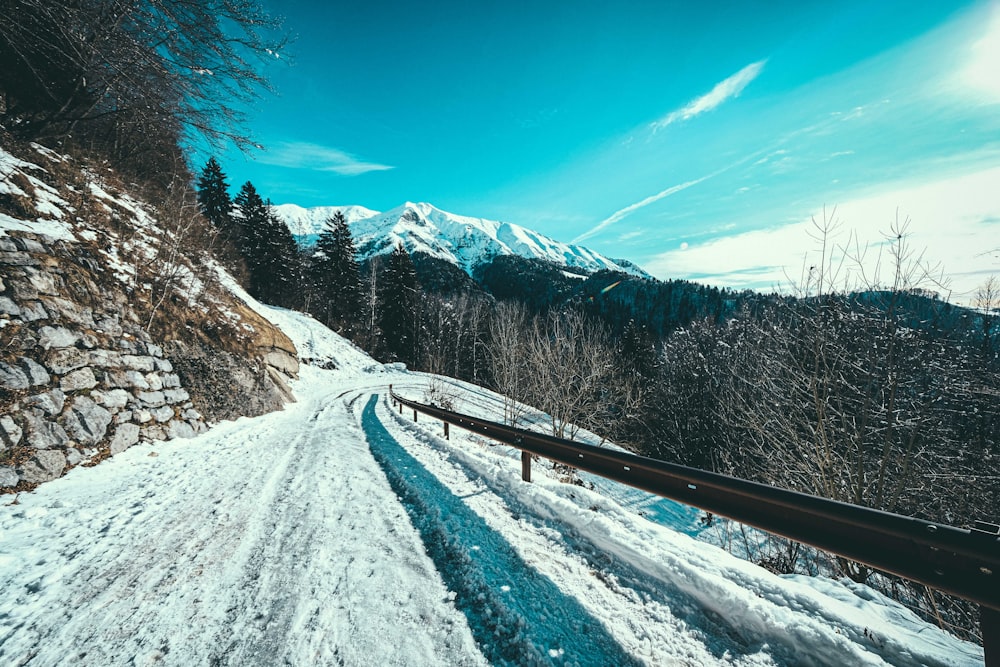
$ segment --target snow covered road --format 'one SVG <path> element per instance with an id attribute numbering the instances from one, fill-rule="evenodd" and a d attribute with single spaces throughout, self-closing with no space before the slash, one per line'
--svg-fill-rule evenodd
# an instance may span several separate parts
<path id="1" fill-rule="evenodd" d="M 302 665 L 325 664 L 484 665 L 463 615 L 449 602 L 449 594 L 373 458 L 346 402 L 335 400 L 332 388 L 263 418 L 224 424 L 198 439 L 135 447 L 96 468 L 79 469 L 0 509 L 0 664 L 64 665 L 170 664 L 175 665 Z"/>
<path id="2" fill-rule="evenodd" d="M 27 495 L 0 497 L 0 665 L 479 665 L 492 664 L 619 665 L 981 665 L 982 649 L 952 638 L 861 585 L 802 577 L 779 577 L 683 534 L 689 517 L 680 517 L 680 532 L 649 520 L 620 500 L 631 495 L 600 484 L 593 489 L 563 483 L 550 465 L 536 464 L 533 484 L 522 484 L 517 453 L 456 430 L 446 442 L 438 425 L 394 413 L 384 398 L 387 383 L 419 400 L 428 378 L 385 369 L 286 310 L 271 312 L 311 357 L 337 362 L 337 372 L 304 366 L 295 390 L 299 402 L 278 413 L 221 424 L 195 439 L 136 446 L 93 468 L 79 468 Z M 456 383 L 462 410 L 487 411 L 500 405 L 493 394 Z"/>

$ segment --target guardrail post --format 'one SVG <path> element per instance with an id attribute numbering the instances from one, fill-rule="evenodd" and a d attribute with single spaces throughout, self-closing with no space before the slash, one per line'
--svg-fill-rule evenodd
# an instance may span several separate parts
<path id="1" fill-rule="evenodd" d="M 413 421 L 416 422 L 417 422 L 417 411 L 415 408 L 413 411 Z"/>
<path id="2" fill-rule="evenodd" d="M 522 450 L 521 454 L 522 472 L 522 480 L 531 483 L 531 453 L 527 451 Z"/>
<path id="3" fill-rule="evenodd" d="M 444 434 L 446 440 L 450 440 L 450 436 L 449 429 L 450 424 L 447 422 L 443 422 Z"/>
<path id="4" fill-rule="evenodd" d="M 1000 611 L 995 610 L 984 606 L 980 606 L 980 629 L 983 641 L 984 655 L 984 663 L 985 667 L 1000 667 Z"/>

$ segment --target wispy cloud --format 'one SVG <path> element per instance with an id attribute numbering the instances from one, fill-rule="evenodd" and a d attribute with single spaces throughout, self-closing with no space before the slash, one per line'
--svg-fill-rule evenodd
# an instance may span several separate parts
<path id="1" fill-rule="evenodd" d="M 617 211 L 594 227 L 573 239 L 571 243 L 578 243 L 594 235 L 624 218 L 635 211 L 702 182 L 716 174 L 711 174 L 697 179 L 673 186 Z"/>
<path id="2" fill-rule="evenodd" d="M 748 65 L 735 74 L 720 82 L 708 93 L 693 100 L 683 107 L 670 113 L 651 125 L 654 131 L 664 128 L 678 121 L 684 121 L 701 114 L 714 109 L 730 98 L 738 96 L 760 73 L 766 63 L 766 59 Z"/>
<path id="3" fill-rule="evenodd" d="M 983 95 L 990 101 L 994 102 L 1000 98 L 1000 78 L 996 73 L 997 64 L 1000 60 L 1000 3 L 994 2 L 989 8 L 990 15 L 985 22 L 986 26 L 981 37 L 971 45 L 971 57 L 960 74 L 966 85 Z"/>
<path id="4" fill-rule="evenodd" d="M 295 169 L 331 172 L 346 176 L 353 176 L 375 171 L 393 170 L 393 166 L 364 161 L 353 155 L 339 149 L 306 142 L 276 142 L 259 157 L 259 161 L 265 164 Z"/>
<path id="5" fill-rule="evenodd" d="M 951 300 L 968 303 L 981 283 L 989 276 L 997 272 L 1000 250 L 989 250 L 994 244 L 982 240 L 995 238 L 994 226 L 1000 218 L 1000 197 L 990 185 L 1000 179 L 1000 166 L 940 180 L 919 181 L 891 186 L 883 192 L 851 199 L 836 206 L 837 218 L 843 222 L 842 236 L 830 240 L 837 244 L 847 244 L 849 232 L 855 232 L 862 241 L 874 244 L 865 259 L 865 268 L 872 276 L 877 270 L 880 245 L 889 224 L 898 212 L 901 219 L 911 215 L 911 248 L 918 254 L 926 248 L 924 259 L 932 265 L 939 262 L 950 280 Z M 798 279 L 803 268 L 814 262 L 815 242 L 809 217 L 790 224 L 727 235 L 660 253 L 641 265 L 655 276 L 692 279 L 738 289 L 748 288 L 766 290 L 787 288 L 789 279 Z M 975 253 L 972 248 L 983 248 L 986 252 Z M 815 218 L 820 219 L 823 213 L 816 211 Z"/>

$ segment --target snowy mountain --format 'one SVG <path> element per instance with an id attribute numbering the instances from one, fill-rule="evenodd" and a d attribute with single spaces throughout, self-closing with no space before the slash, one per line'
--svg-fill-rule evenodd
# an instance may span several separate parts
<path id="1" fill-rule="evenodd" d="M 543 259 L 565 267 L 590 273 L 605 269 L 623 272 L 640 277 L 650 277 L 647 273 L 630 262 L 613 260 L 582 246 L 563 243 L 515 224 L 453 214 L 438 209 L 429 203 L 408 203 L 384 213 L 379 213 L 357 206 L 304 208 L 288 204 L 274 207 L 275 211 L 288 225 L 293 234 L 303 243 L 312 243 L 320 232 L 329 216 L 340 209 L 350 225 L 361 259 L 391 252 L 397 243 L 402 243 L 410 253 L 420 252 L 455 264 L 471 275 L 474 268 L 502 255 L 518 255 L 526 258 Z"/>
<path id="2" fill-rule="evenodd" d="M 308 208 L 302 207 L 295 204 L 281 204 L 271 208 L 286 224 L 294 237 L 317 237 L 324 228 L 326 221 L 338 211 L 342 212 L 349 224 L 378 215 L 379 212 L 360 206 L 324 206 Z"/>

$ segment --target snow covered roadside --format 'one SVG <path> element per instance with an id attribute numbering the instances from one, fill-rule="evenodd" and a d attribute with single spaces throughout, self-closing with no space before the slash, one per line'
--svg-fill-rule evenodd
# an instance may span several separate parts
<path id="1" fill-rule="evenodd" d="M 416 425 L 380 404 L 378 415 L 389 432 L 415 460 L 509 543 L 521 559 L 571 593 L 631 653 L 654 664 L 735 664 L 982 665 L 982 649 L 924 623 L 905 608 L 858 584 L 808 577 L 780 577 L 689 536 L 697 532 L 697 510 L 598 478 L 594 491 L 562 483 L 547 464 L 536 465 L 533 485 L 520 482 L 519 453 L 509 447 L 488 445 L 460 429 L 453 429 L 450 442 L 440 437 L 441 425 L 423 420 Z M 405 394 L 420 400 L 428 383 L 454 386 L 459 410 L 495 419 L 502 413 L 502 398 L 467 383 L 414 373 L 384 377 Z M 296 340 L 315 320 L 279 323 Z M 353 368 L 365 367 L 365 361 L 356 359 Z M 503 602 L 505 591 L 492 591 Z"/>
<path id="2" fill-rule="evenodd" d="M 305 367 L 296 389 L 300 401 L 282 412 L 223 424 L 194 439 L 135 447 L 94 468 L 80 468 L 17 499 L 6 496 L 0 505 L 0 665 L 228 664 L 234 665 L 313 664 L 484 665 L 463 615 L 459 613 L 402 508 L 371 455 L 343 400 L 337 400 L 347 382 L 344 375 Z"/>
<path id="3" fill-rule="evenodd" d="M 982 650 L 923 622 L 906 609 L 859 584 L 808 577 L 780 577 L 682 533 L 651 522 L 626 509 L 605 494 L 562 483 L 546 464 L 534 465 L 532 485 L 520 481 L 520 464 L 508 447 L 491 445 L 456 428 L 449 442 L 440 437 L 440 424 L 412 421 L 382 407 L 383 420 L 397 422 L 391 431 L 410 453 L 471 506 L 491 526 L 508 538 L 522 557 L 582 601 L 592 615 L 602 620 L 626 649 L 654 663 L 694 664 L 911 665 L 982 665 Z M 484 404 L 481 396 L 471 402 Z"/>
<path id="4" fill-rule="evenodd" d="M 383 396 L 388 383 L 419 399 L 429 378 L 382 367 L 307 316 L 252 303 L 285 330 L 305 357 L 339 369 L 333 372 L 304 365 L 294 388 L 298 401 L 279 413 L 221 424 L 195 439 L 136 446 L 94 468 L 79 468 L 31 493 L 0 498 L 0 664 L 167 665 L 481 665 L 493 662 L 683 665 L 981 665 L 982 651 L 920 622 L 908 612 L 865 589 L 827 580 L 779 577 L 646 519 L 617 502 L 618 494 L 561 483 L 545 463 L 534 466 L 534 484 L 521 483 L 516 454 L 455 429 L 445 442 L 437 422 L 414 422 L 390 409 Z M 460 409 L 476 412 L 497 404 L 495 395 L 463 384 Z"/>

